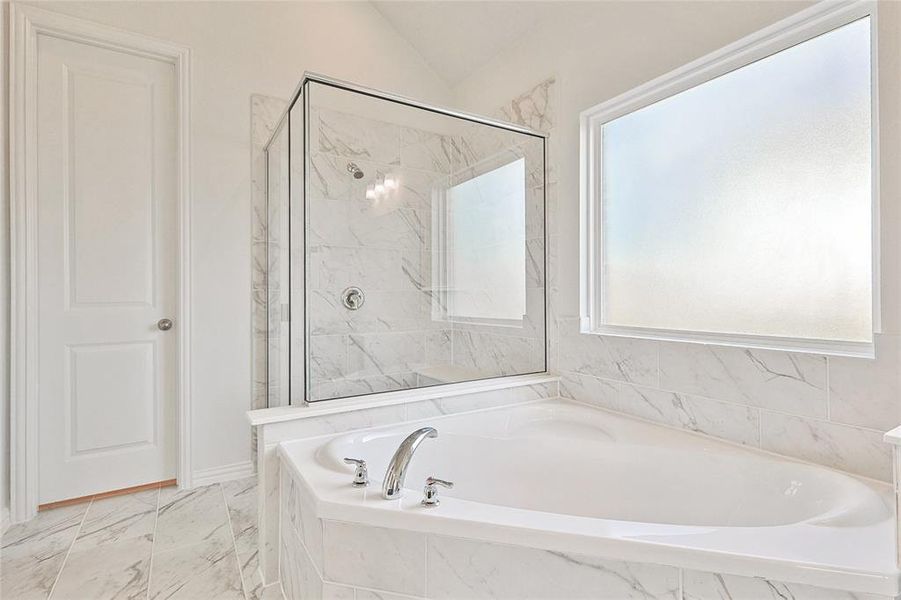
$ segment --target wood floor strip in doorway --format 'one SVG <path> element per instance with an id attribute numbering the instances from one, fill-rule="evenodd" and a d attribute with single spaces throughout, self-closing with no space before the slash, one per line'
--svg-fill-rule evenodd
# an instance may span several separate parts
<path id="1" fill-rule="evenodd" d="M 38 506 L 38 511 L 42 511 L 101 499 L 106 498 L 176 485 L 176 478 L 162 481 L 151 483 L 95 494 L 43 504 Z"/>

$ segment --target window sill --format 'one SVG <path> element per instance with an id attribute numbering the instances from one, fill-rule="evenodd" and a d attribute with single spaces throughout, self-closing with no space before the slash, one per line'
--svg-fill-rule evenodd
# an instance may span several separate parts
<path id="1" fill-rule="evenodd" d="M 580 333 L 661 341 L 725 346 L 811 354 L 869 359 L 875 359 L 875 341 L 863 342 L 809 339 L 768 336 L 762 336 L 671 330 L 609 325 L 590 326 L 589 319 L 583 317 L 580 321 Z"/>

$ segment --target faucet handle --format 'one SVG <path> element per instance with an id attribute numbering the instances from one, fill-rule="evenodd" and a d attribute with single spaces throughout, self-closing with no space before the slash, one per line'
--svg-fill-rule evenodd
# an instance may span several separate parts
<path id="1" fill-rule="evenodd" d="M 421 502 L 422 506 L 431 507 L 437 506 L 440 502 L 438 498 L 438 491 L 437 486 L 442 486 L 449 489 L 454 487 L 453 482 L 440 479 L 431 476 L 426 479 L 426 484 L 423 491 L 424 496 Z"/>
<path id="2" fill-rule="evenodd" d="M 368 470 L 367 465 L 365 460 L 345 457 L 343 460 L 347 464 L 357 465 L 356 466 L 353 479 L 353 485 L 358 487 L 367 486 L 369 483 Z"/>

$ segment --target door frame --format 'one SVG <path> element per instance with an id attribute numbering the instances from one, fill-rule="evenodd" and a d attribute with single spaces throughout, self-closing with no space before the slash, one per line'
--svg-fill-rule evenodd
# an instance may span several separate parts
<path id="1" fill-rule="evenodd" d="M 39 460 L 38 387 L 37 204 L 36 164 L 37 36 L 44 35 L 169 62 L 176 70 L 177 187 L 177 291 L 176 428 L 176 477 L 181 488 L 191 488 L 191 381 L 190 358 L 191 305 L 190 82 L 191 51 L 188 47 L 12 1 L 9 14 L 10 46 L 9 83 L 10 157 L 10 522 L 25 521 L 35 516 L 38 504 Z"/>

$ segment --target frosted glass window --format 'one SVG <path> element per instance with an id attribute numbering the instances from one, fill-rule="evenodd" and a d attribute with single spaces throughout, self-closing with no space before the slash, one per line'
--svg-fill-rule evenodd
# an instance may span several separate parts
<path id="1" fill-rule="evenodd" d="M 448 311 L 451 317 L 478 320 L 522 321 L 526 308 L 525 159 L 521 158 L 469 179 L 450 188 L 447 193 L 450 238 L 448 248 Z"/>
<path id="2" fill-rule="evenodd" d="M 601 320 L 608 325 L 700 332 L 862 342 L 872 340 L 871 97 L 870 18 L 863 18 L 600 125 L 602 237 L 600 252 Z"/>

